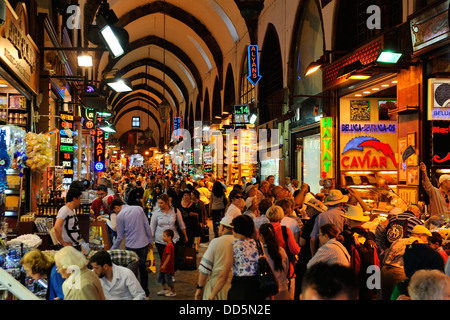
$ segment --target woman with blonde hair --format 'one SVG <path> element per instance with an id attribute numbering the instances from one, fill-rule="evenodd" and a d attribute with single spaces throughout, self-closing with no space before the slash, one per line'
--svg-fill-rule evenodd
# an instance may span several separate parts
<path id="1" fill-rule="evenodd" d="M 41 251 L 38 249 L 33 249 L 24 255 L 20 262 L 26 272 L 27 276 L 32 278 L 36 281 L 43 280 L 47 280 L 47 285 L 46 300 L 64 300 L 64 295 L 62 287 L 64 280 L 58 272 L 55 264 L 54 257 Z"/>
<path id="2" fill-rule="evenodd" d="M 105 299 L 101 283 L 97 275 L 87 267 L 88 261 L 82 253 L 71 246 L 67 246 L 58 251 L 55 256 L 55 261 L 58 271 L 65 280 L 62 287 L 65 299 L 66 300 L 105 300 Z"/>
<path id="3" fill-rule="evenodd" d="M 273 225 L 276 237 L 279 244 L 285 251 L 288 256 L 290 261 L 290 265 L 289 278 L 290 279 L 289 296 L 291 300 L 294 298 L 295 280 L 295 275 L 293 262 L 297 259 L 295 257 L 299 254 L 300 248 L 291 230 L 286 227 L 281 225 L 281 221 L 284 217 L 284 211 L 280 206 L 274 205 L 267 210 L 266 215 L 272 225 Z"/>

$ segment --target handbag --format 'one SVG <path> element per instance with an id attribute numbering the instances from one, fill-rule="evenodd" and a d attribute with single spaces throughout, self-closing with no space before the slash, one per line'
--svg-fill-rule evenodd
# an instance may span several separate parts
<path id="1" fill-rule="evenodd" d="M 273 272 L 273 271 L 268 262 L 265 255 L 260 242 L 257 240 L 255 240 L 258 248 L 259 257 L 258 261 L 257 270 L 257 274 L 259 285 L 260 290 L 265 297 L 269 297 L 277 294 L 279 290 L 279 286 L 278 281 Z"/>
<path id="2" fill-rule="evenodd" d="M 209 242 L 209 226 L 205 224 L 201 229 L 201 243 L 204 243 Z"/>

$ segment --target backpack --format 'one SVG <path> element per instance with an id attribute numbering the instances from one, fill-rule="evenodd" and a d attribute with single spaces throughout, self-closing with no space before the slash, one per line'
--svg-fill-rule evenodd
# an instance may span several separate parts
<path id="1" fill-rule="evenodd" d="M 351 266 L 354 270 L 357 275 L 365 275 L 368 267 L 372 265 L 380 266 L 380 262 L 378 254 L 377 247 L 376 243 L 372 240 L 365 237 L 355 232 L 351 236 L 350 252 L 351 262 Z"/>
<path id="2" fill-rule="evenodd" d="M 344 232 L 348 232 L 350 245 L 347 249 L 350 255 L 350 260 L 351 268 L 354 270 L 359 283 L 359 300 L 376 300 L 377 296 L 377 289 L 369 289 L 368 286 L 367 281 L 372 274 L 367 272 L 369 266 L 376 265 L 374 266 L 380 267 L 380 259 L 379 259 L 377 246 L 375 242 L 367 237 L 367 233 L 363 235 L 356 232 L 348 231 Z"/>

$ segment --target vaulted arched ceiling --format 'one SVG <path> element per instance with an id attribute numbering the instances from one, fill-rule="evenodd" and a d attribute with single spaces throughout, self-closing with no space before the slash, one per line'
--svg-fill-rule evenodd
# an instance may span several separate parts
<path id="1" fill-rule="evenodd" d="M 155 124 L 162 136 L 166 130 L 162 127 L 171 121 L 164 123 L 160 122 L 159 105 L 164 98 L 170 104 L 173 116 L 186 115 L 188 119 L 210 119 L 214 108 L 222 104 L 222 99 L 218 102 L 218 90 L 223 91 L 226 71 L 224 65 L 224 58 L 248 32 L 246 24 L 234 0 L 128 0 L 109 0 L 108 4 L 118 18 L 116 25 L 125 29 L 129 35 L 129 47 L 125 54 L 115 59 L 107 52 L 97 52 L 95 56 L 95 67 L 92 74 L 96 81 L 100 81 L 100 87 L 115 115 L 115 126 L 131 126 L 127 123 L 122 123 L 126 113 L 135 112 L 145 112 Z M 88 40 L 88 33 L 95 19 L 101 0 L 86 0 L 84 7 L 84 45 L 93 45 Z M 107 73 L 131 80 L 133 91 L 126 93 L 117 93 L 105 85 L 104 77 Z M 216 93 L 215 106 L 210 104 L 208 91 Z"/>

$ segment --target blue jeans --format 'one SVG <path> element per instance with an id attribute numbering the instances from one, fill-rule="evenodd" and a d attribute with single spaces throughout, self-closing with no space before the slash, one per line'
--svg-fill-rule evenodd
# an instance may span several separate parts
<path id="1" fill-rule="evenodd" d="M 147 245 L 143 248 L 136 249 L 132 248 L 128 248 L 127 246 L 126 250 L 129 250 L 134 252 L 138 255 L 139 259 L 139 265 L 140 283 L 142 287 L 145 292 L 147 297 L 149 296 L 148 281 L 148 274 L 146 268 L 145 262 L 147 257 L 148 251 Z"/>

